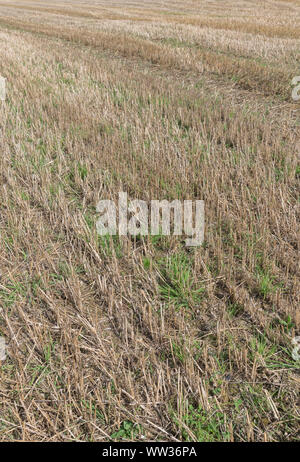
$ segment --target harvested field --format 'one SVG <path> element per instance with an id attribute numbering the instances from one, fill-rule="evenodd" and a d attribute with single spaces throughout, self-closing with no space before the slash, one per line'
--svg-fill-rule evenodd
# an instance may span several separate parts
<path id="1" fill-rule="evenodd" d="M 300 335 L 299 288 L 300 101 L 292 100 L 292 79 L 300 74 L 300 0 L 165 0 L 92 0 L 82 1 L 0 0 L 0 75 L 6 79 L 6 100 L 0 102 L 0 336 L 6 340 L 7 356 L 0 363 L 0 441 L 295 441 L 299 439 L 299 360 L 294 359 L 292 339 Z M 182 236 L 99 236 L 96 229 L 98 201 L 104 199 L 118 200 L 118 192 L 125 191 L 132 200 L 205 200 L 205 240 L 200 247 L 186 247 Z"/>

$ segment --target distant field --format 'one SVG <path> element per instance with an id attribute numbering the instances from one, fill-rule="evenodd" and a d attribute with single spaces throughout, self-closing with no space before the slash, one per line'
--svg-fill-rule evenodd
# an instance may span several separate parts
<path id="1" fill-rule="evenodd" d="M 293 101 L 291 80 L 300 74 L 300 0 L 206 0 L 40 1 L 0 1 L 0 75 L 7 80 L 7 96 L 0 104 L 0 334 L 7 342 L 7 360 L 0 362 L 0 441 L 294 441 L 299 439 L 299 362 L 292 358 L 292 339 L 300 333 L 299 288 L 299 232 L 300 102 Z M 99 237 L 96 228 L 98 200 L 117 199 L 120 190 L 137 199 L 201 199 L 205 201 L 205 241 L 200 248 L 187 248 L 180 236 Z"/>

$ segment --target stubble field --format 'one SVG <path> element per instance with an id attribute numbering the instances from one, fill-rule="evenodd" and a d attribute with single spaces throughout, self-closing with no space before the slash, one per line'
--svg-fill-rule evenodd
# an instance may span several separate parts
<path id="1" fill-rule="evenodd" d="M 299 245 L 300 105 L 291 98 L 293 76 L 300 75 L 300 0 L 278 0 L 95 1 L 0 1 L 0 75 L 7 79 L 7 97 L 0 105 L 0 334 L 7 342 L 7 359 L 0 363 L 0 441 L 296 441 L 299 437 L 299 363 L 292 358 L 292 339 L 299 334 Z M 203 199 L 205 203 L 205 241 L 200 248 L 187 248 L 180 237 L 100 237 L 96 230 L 96 205 L 101 198 L 117 200 L 119 191 L 126 191 L 129 197 L 149 201 L 153 199 Z"/>

